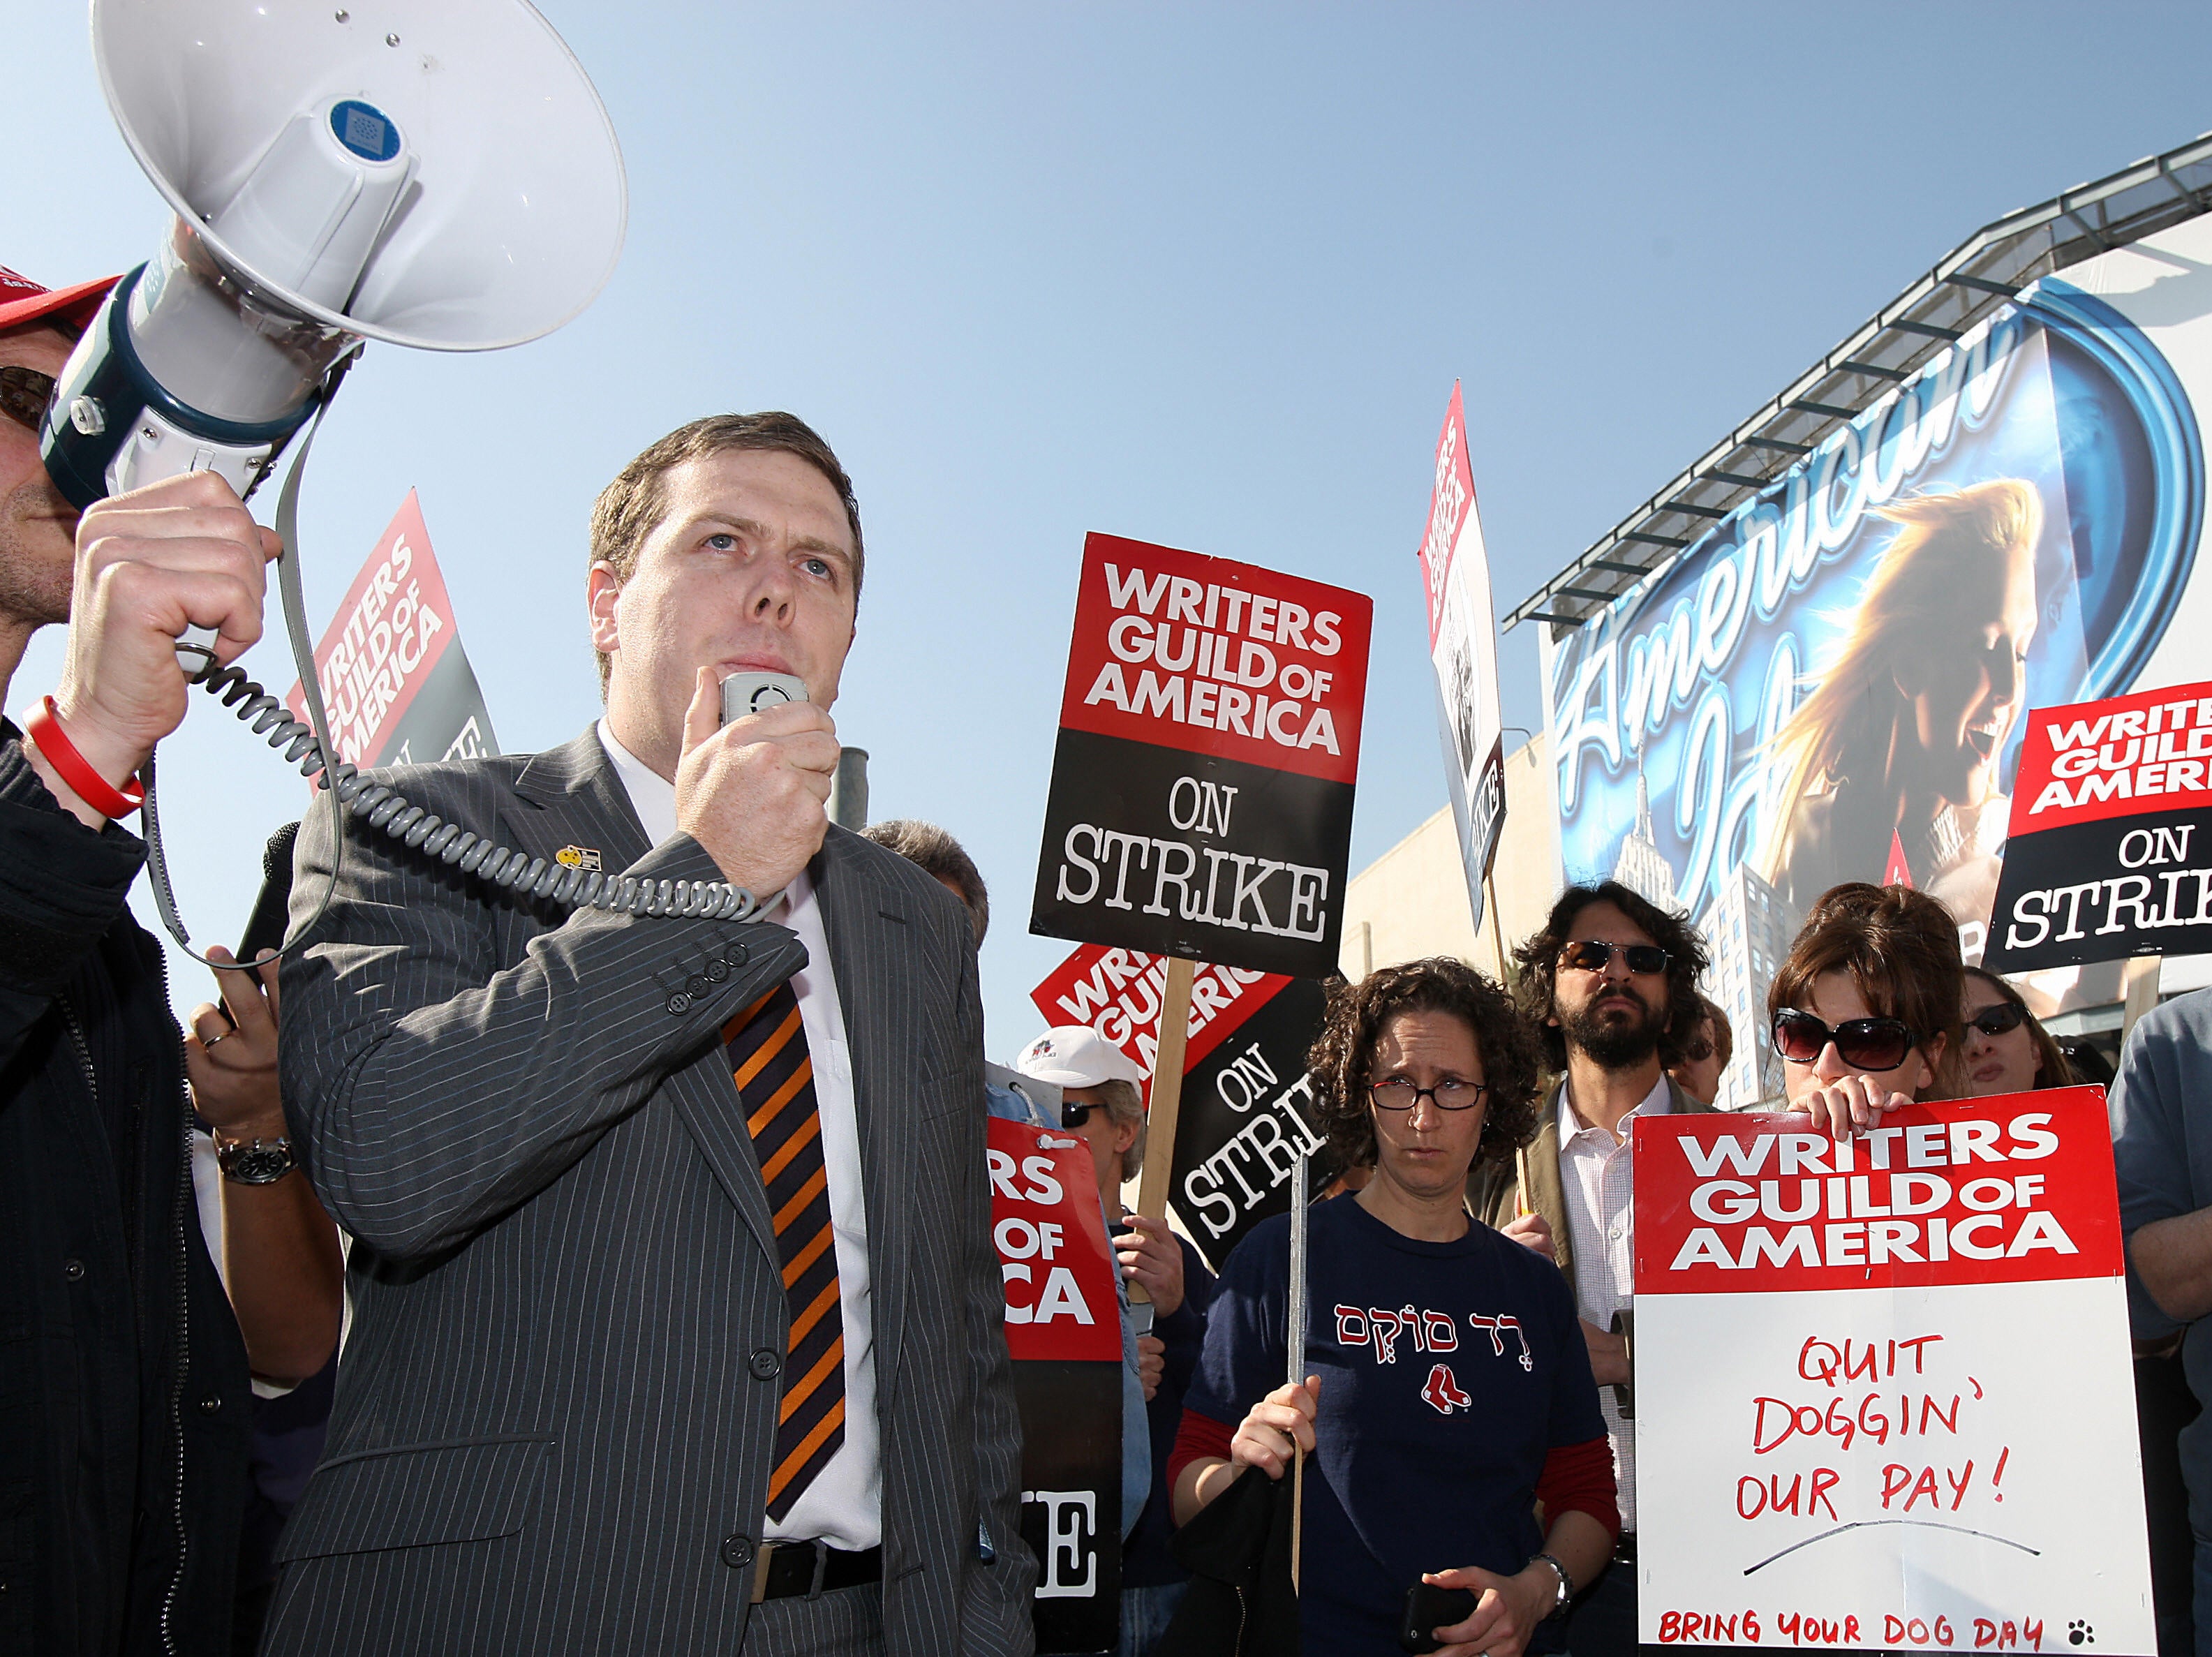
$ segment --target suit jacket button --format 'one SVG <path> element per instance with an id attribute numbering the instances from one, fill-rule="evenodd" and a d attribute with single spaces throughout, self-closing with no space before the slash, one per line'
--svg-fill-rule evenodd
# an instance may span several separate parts
<path id="1" fill-rule="evenodd" d="M 680 991 L 671 995 L 666 1004 L 666 1010 L 669 1014 L 678 1016 L 687 1012 L 691 1004 L 690 996 Z"/>
<path id="2" fill-rule="evenodd" d="M 726 980 L 730 974 L 730 966 L 726 961 L 718 958 L 709 962 L 705 970 L 705 976 L 713 982 L 719 983 Z"/>
<path id="3" fill-rule="evenodd" d="M 754 1556 L 753 1544 L 744 1535 L 733 1534 L 724 1539 L 718 1551 L 722 1563 L 732 1569 L 743 1569 L 752 1562 Z"/>
<path id="4" fill-rule="evenodd" d="M 754 1350 L 750 1356 L 748 1362 L 749 1371 L 754 1378 L 763 1381 L 774 1379 L 779 1375 L 782 1367 L 781 1361 L 774 1350 L 763 1347 Z"/>
<path id="5" fill-rule="evenodd" d="M 695 974 L 688 976 L 684 982 L 684 988 L 686 994 L 695 998 L 705 991 L 707 980 L 702 974 Z"/>

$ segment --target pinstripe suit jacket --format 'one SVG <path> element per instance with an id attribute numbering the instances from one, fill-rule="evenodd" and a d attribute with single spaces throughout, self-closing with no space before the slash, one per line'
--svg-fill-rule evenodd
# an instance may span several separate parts
<path id="1" fill-rule="evenodd" d="M 487 889 L 377 835 L 356 832 L 330 911 L 283 974 L 283 1084 L 291 1129 L 325 1204 L 355 1241 L 348 1272 L 353 1316 L 326 1454 L 280 1544 L 283 1573 L 264 1650 L 276 1653 L 737 1653 L 745 1630 L 780 1386 L 753 1373 L 785 1350 L 787 1320 L 769 1209 L 718 1035 L 722 1023 L 805 962 L 797 938 L 775 925 L 552 913 Z M 882 1445 L 885 1643 L 899 1657 L 1029 1651 L 1033 1565 L 1018 1534 L 1019 1429 L 1011 1391 L 1000 1275 L 990 1239 L 978 993 L 967 916 L 943 889 L 899 858 L 834 828 L 812 867 L 849 1034 L 862 1147 Z M 715 865 L 687 835 L 650 848 L 612 764 L 592 732 L 552 752 L 410 769 L 406 792 L 431 810 L 549 861 L 566 844 L 598 847 L 606 867 L 667 878 L 717 879 Z M 328 877 L 331 847 L 319 810 L 300 837 L 295 920 L 311 913 Z"/>

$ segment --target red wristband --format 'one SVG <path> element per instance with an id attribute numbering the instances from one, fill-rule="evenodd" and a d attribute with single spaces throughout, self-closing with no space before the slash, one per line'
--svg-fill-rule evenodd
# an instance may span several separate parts
<path id="1" fill-rule="evenodd" d="M 106 782 L 68 739 L 59 723 L 52 697 L 47 695 L 27 716 L 25 732 L 66 785 L 95 811 L 109 819 L 120 819 L 138 810 L 144 799 L 144 786 L 134 774 L 118 789 Z"/>

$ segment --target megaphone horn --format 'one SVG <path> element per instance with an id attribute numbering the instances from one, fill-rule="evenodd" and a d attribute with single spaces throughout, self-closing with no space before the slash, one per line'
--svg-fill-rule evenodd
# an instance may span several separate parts
<path id="1" fill-rule="evenodd" d="M 103 91 L 128 146 L 179 217 L 153 259 L 118 282 L 65 367 L 42 433 L 42 455 L 58 489 L 76 506 L 187 470 L 216 470 L 246 496 L 315 407 L 334 363 L 366 338 L 440 351 L 495 349 L 542 337 L 585 308 L 611 276 L 623 240 L 627 193 L 618 145 L 597 92 L 550 26 L 523 0 L 373 0 L 350 7 L 226 0 L 91 0 L 92 39 Z M 188 672 L 205 665 L 212 636 L 179 646 Z"/>

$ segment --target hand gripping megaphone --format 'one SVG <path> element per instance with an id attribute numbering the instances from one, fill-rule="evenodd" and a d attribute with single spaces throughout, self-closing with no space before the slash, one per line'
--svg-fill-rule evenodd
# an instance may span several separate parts
<path id="1" fill-rule="evenodd" d="M 91 0 L 92 46 L 104 94 L 128 146 L 178 215 L 155 258 L 119 280 L 63 371 L 42 431 L 42 458 L 58 489 L 82 510 L 104 496 L 190 470 L 215 470 L 246 496 L 334 385 L 337 365 L 367 338 L 432 350 L 481 351 L 526 343 L 556 329 L 588 305 L 612 272 L 623 238 L 627 196 L 619 148 L 598 94 L 562 40 L 524 0 Z M 196 628 L 179 646 L 188 674 L 212 661 L 213 634 Z"/>

